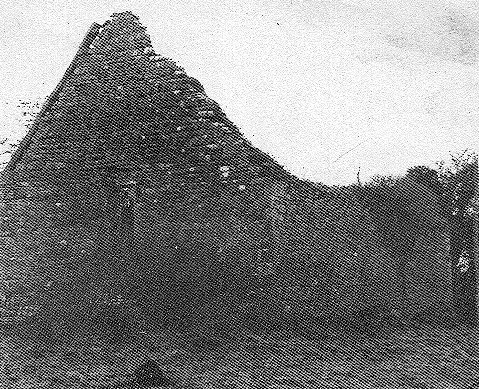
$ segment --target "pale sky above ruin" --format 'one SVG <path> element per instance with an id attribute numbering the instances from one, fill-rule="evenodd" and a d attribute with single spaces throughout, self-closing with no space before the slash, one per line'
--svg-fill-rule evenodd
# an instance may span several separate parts
<path id="1" fill-rule="evenodd" d="M 330 0 L 248 0 L 134 1 L 78 0 L 74 2 L 43 0 L 17 0 L 6 3 L 0 10 L 0 137 L 17 138 L 25 132 L 20 124 L 21 112 L 14 103 L 19 100 L 36 100 L 51 92 L 67 68 L 91 22 L 103 23 L 111 13 L 130 10 L 137 14 L 150 35 L 156 52 L 171 58 L 202 83 L 210 97 L 216 100 L 252 143 L 267 152 L 295 175 L 330 184 L 347 184 L 355 181 L 359 165 L 363 181 L 375 174 L 401 174 L 410 166 L 433 163 L 463 149 L 479 150 L 479 6 L 476 0 Z"/>

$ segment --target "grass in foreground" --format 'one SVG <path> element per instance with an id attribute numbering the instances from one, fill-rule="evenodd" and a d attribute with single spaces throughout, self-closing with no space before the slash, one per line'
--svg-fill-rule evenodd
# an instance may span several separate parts
<path id="1" fill-rule="evenodd" d="M 421 388 L 479 388 L 479 330 L 463 327 L 445 329 L 424 327 L 419 329 L 398 330 L 389 334 L 376 337 L 353 335 L 331 337 L 327 339 L 310 339 L 278 333 L 260 336 L 244 336 L 232 341 L 219 341 L 207 345 L 200 340 L 170 333 L 143 334 L 140 338 L 116 344 L 101 339 L 85 338 L 71 340 L 62 344 L 28 340 L 12 335 L 3 337 L 0 344 L 1 354 L 0 387 L 7 389 L 34 388 L 115 388 L 130 380 L 134 368 L 148 357 L 159 362 L 167 375 L 175 381 L 178 388 Z"/>

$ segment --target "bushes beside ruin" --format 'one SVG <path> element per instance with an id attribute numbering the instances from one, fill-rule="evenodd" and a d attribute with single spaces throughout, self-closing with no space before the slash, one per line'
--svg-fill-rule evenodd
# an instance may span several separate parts
<path id="1" fill-rule="evenodd" d="M 451 268 L 449 258 L 449 233 L 446 220 L 443 215 L 439 196 L 428 187 L 409 176 L 402 177 L 377 177 L 362 187 L 357 188 L 362 203 L 372 216 L 382 245 L 386 250 L 394 265 L 401 298 L 401 308 L 405 316 L 409 318 L 440 315 L 443 320 L 450 316 L 451 302 Z"/>

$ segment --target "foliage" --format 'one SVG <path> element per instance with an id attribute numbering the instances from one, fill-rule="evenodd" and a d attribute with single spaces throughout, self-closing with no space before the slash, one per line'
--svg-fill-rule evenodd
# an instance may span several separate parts
<path id="1" fill-rule="evenodd" d="M 408 169 L 406 176 L 418 183 L 422 184 L 438 197 L 439 201 L 442 197 L 442 185 L 439 178 L 439 173 L 435 170 L 426 166 L 416 166 Z"/>
<path id="2" fill-rule="evenodd" d="M 475 310 L 474 292 L 475 288 L 475 273 L 473 257 L 474 253 L 474 210 L 472 201 L 476 193 L 478 180 L 478 155 L 465 149 L 462 153 L 451 155 L 449 160 L 438 163 L 437 170 L 422 166 L 417 166 L 408 170 L 407 176 L 426 187 L 437 196 L 442 214 L 447 221 L 449 227 L 450 243 L 450 255 L 453 271 L 454 304 L 456 313 L 459 319 L 465 321 L 473 320 L 476 315 Z"/>
<path id="3" fill-rule="evenodd" d="M 438 200 L 433 192 L 429 190 L 427 186 L 413 179 L 411 174 L 404 177 L 376 176 L 361 189 L 363 203 L 371 213 L 382 234 L 387 247 L 395 253 L 406 257 L 411 254 L 413 242 L 421 227 L 436 227 L 442 224 L 441 212 L 438 206 Z"/>
<path id="4" fill-rule="evenodd" d="M 451 236 L 451 251 L 453 263 L 465 272 L 472 260 L 473 250 L 473 214 L 472 201 L 476 193 L 478 178 L 478 157 L 476 153 L 465 151 L 456 155 L 451 155 L 450 161 L 445 161 L 438 163 L 438 179 L 441 186 L 442 204 L 444 214 L 447 219 L 450 226 Z"/>
<path id="5" fill-rule="evenodd" d="M 478 156 L 474 153 L 466 151 L 457 155 L 452 155 L 450 161 L 439 164 L 439 176 L 443 190 L 443 202 L 444 212 L 448 220 L 450 231 L 451 248 L 450 252 L 453 268 L 455 296 L 455 308 L 459 318 L 464 321 L 475 321 L 477 314 L 475 304 L 476 283 L 475 276 L 475 264 L 473 260 L 474 252 L 474 216 L 472 201 L 476 193 L 478 181 Z"/>

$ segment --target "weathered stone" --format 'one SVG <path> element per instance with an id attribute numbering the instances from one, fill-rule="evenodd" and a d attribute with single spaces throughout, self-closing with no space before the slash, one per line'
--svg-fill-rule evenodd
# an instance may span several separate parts
<path id="1" fill-rule="evenodd" d="M 63 290 L 77 298 L 91 299 L 88 294 L 137 294 L 152 301 L 146 307 L 159 317 L 176 316 L 179 310 L 188 310 L 194 317 L 202 303 L 216 303 L 224 309 L 251 313 L 249 295 L 275 305 L 257 309 L 266 315 L 295 315 L 312 320 L 341 312 L 345 314 L 380 303 L 397 307 L 399 298 L 395 261 L 380 244 L 372 218 L 353 195 L 336 191 L 327 193 L 290 175 L 267 155 L 251 145 L 215 102 L 209 99 L 198 81 L 188 76 L 172 60 L 156 55 L 144 30 L 132 13 L 115 14 L 85 43 L 63 80 L 35 122 L 29 134 L 4 172 L 1 183 L 0 262 L 5 270 L 0 281 L 1 295 L 27 296 L 20 303 L 41 307 L 61 283 L 68 285 Z M 448 269 L 427 272 L 437 264 L 421 261 L 429 278 L 428 288 L 413 288 L 414 301 L 431 300 L 441 294 Z M 416 246 L 423 255 L 443 256 L 442 248 L 429 242 L 443 241 L 438 235 L 426 233 Z M 421 310 L 428 304 L 418 303 L 414 309 Z M 424 280 L 414 279 L 415 286 Z"/>

